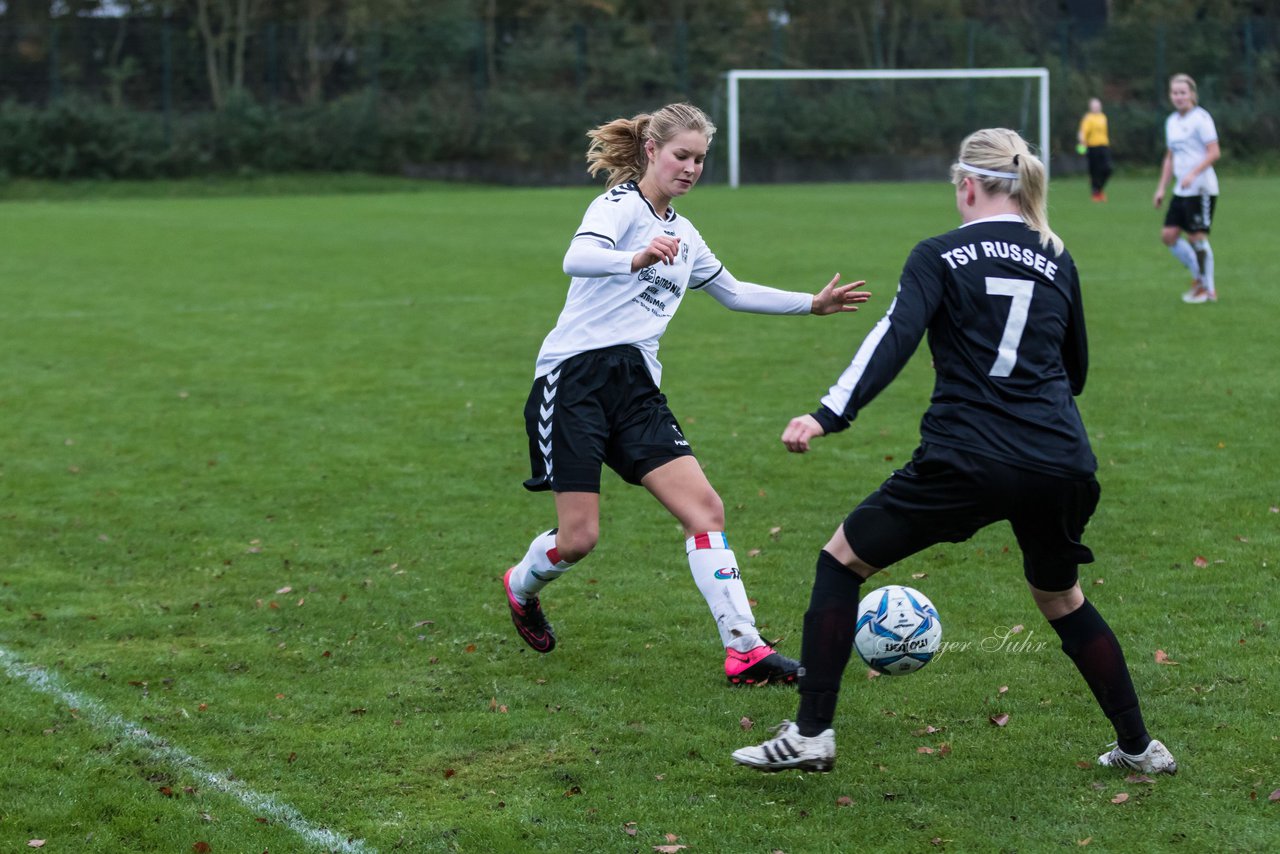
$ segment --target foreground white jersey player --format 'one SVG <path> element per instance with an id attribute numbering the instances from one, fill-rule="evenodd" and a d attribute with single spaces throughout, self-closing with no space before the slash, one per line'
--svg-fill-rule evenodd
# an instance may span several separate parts
<path id="1" fill-rule="evenodd" d="M 706 245 L 696 228 L 672 208 L 672 200 L 687 193 L 699 179 L 715 128 L 701 109 L 674 103 L 650 114 L 615 120 L 589 131 L 588 166 L 593 175 L 607 171 L 609 189 L 591 203 L 564 256 L 564 270 L 572 279 L 563 312 L 539 351 L 532 389 L 525 410 L 532 474 L 525 487 L 554 493 L 558 526 L 535 536 L 523 558 L 503 576 L 512 621 L 525 642 L 540 653 L 551 652 L 557 640 L 540 606 L 539 592 L 593 551 L 598 539 L 601 465 L 606 464 L 628 483 L 645 487 L 682 525 L 690 570 L 714 617 L 725 654 L 725 673 L 731 684 L 793 683 L 799 664 L 775 651 L 759 636 L 738 563 L 725 535 L 724 504 L 705 476 L 659 388 L 658 342 L 688 291 L 704 291 L 732 310 L 768 314 L 831 314 L 855 310 L 870 294 L 839 283 L 839 274 L 817 294 L 789 292 L 736 280 Z"/>

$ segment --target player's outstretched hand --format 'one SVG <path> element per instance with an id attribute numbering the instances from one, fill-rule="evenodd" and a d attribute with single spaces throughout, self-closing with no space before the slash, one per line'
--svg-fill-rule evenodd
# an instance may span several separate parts
<path id="1" fill-rule="evenodd" d="M 804 453 L 808 451 L 810 440 L 825 434 L 825 430 L 812 415 L 806 414 L 792 419 L 781 436 L 781 440 L 790 452 L 797 453 Z"/>
<path id="2" fill-rule="evenodd" d="M 814 295 L 811 310 L 814 315 L 827 315 L 842 312 L 858 311 L 858 304 L 865 302 L 871 297 L 871 293 L 855 289 L 865 285 L 865 281 L 859 281 L 839 286 L 840 274 L 838 273 L 819 293 Z"/>
<path id="3" fill-rule="evenodd" d="M 1161 207 L 1165 193 L 1164 188 L 1162 187 L 1157 189 L 1153 196 L 1153 207 L 1157 208 L 1157 209 Z"/>
<path id="4" fill-rule="evenodd" d="M 664 235 L 660 235 L 653 238 L 648 245 L 633 256 L 631 268 L 633 272 L 660 262 L 670 264 L 674 262 L 678 254 L 679 248 L 679 238 Z"/>

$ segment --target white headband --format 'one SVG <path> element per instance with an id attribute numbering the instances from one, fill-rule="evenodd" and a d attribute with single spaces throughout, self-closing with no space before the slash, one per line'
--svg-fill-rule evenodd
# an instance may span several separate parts
<path id="1" fill-rule="evenodd" d="M 1017 173 L 996 171 L 981 168 L 973 166 L 962 161 L 958 161 L 958 166 L 963 170 L 984 176 L 1007 179 L 1016 179 L 1019 177 Z"/>

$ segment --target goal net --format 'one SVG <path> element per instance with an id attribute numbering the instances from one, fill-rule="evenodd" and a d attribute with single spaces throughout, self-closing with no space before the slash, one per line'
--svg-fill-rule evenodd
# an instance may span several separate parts
<path id="1" fill-rule="evenodd" d="M 1033 143 L 1038 138 L 1039 154 L 1048 169 L 1050 152 L 1049 75 L 1047 68 L 999 68 L 995 69 L 801 70 L 732 69 L 727 75 L 728 184 L 735 188 L 745 181 L 788 181 L 931 178 L 951 163 L 960 140 L 975 129 L 998 126 L 1013 128 Z M 908 81 L 929 81 L 924 86 Z"/>

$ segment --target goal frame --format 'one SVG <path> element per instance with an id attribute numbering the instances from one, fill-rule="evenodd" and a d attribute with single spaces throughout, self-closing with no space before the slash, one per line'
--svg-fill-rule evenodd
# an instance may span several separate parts
<path id="1" fill-rule="evenodd" d="M 1010 67 L 987 69 L 904 69 L 889 70 L 815 69 L 734 69 L 727 72 L 729 186 L 736 189 L 740 184 L 740 105 L 739 82 L 745 80 L 874 80 L 975 79 L 1012 78 L 1039 79 L 1039 138 L 1040 154 L 1048 179 L 1050 154 L 1049 71 L 1043 67 Z"/>

